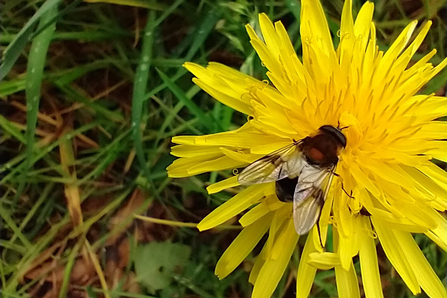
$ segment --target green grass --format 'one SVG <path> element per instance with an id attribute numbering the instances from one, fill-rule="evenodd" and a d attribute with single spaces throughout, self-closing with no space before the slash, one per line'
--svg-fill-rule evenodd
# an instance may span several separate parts
<path id="1" fill-rule="evenodd" d="M 244 27 L 245 23 L 255 23 L 259 12 L 267 12 L 272 19 L 284 21 L 297 52 L 301 52 L 299 33 L 300 6 L 295 0 L 277 1 L 203 1 L 181 0 L 165 2 L 134 0 L 127 5 L 53 0 L 6 1 L 1 12 L 0 43 L 4 57 L 0 70 L 0 178 L 0 277 L 2 297 L 41 297 L 52 289 L 61 297 L 81 292 L 93 297 L 247 297 L 252 289 L 248 282 L 248 268 L 254 263 L 251 256 L 232 274 L 220 282 L 214 275 L 214 267 L 221 254 L 239 231 L 228 226 L 217 233 L 199 233 L 195 228 L 163 225 L 134 220 L 133 213 L 179 222 L 197 223 L 214 208 L 233 195 L 225 192 L 209 196 L 205 189 L 207 185 L 228 176 L 228 172 L 206 174 L 184 179 L 168 179 L 165 169 L 174 159 L 169 153 L 171 137 L 182 134 L 199 135 L 235 129 L 246 121 L 246 117 L 215 101 L 191 82 L 192 77 L 181 65 L 188 60 L 204 65 L 208 61 L 222 62 L 260 79 L 265 79 L 265 71 L 250 45 Z M 447 1 L 382 1 L 374 1 L 378 43 L 385 50 L 411 19 L 433 20 L 434 24 L 417 57 L 436 47 L 438 51 L 432 63 L 439 63 L 446 55 Z M 188 260 L 179 260 L 177 265 L 184 269 L 155 273 L 158 278 L 169 285 L 160 288 L 142 281 L 142 272 L 134 266 L 135 256 L 144 243 L 154 241 L 182 245 L 192 252 Z M 380 266 L 383 274 L 385 297 L 413 297 L 382 254 Z M 438 275 L 446 281 L 447 255 L 423 235 L 415 238 Z M 314 297 L 337 297 L 333 271 L 318 272 L 312 293 Z M 323 1 L 333 35 L 337 33 L 343 1 Z M 275 293 L 276 297 L 293 297 L 294 285 L 287 287 L 288 276 L 295 274 L 299 257 L 297 251 L 290 264 L 291 270 L 285 275 Z M 424 92 L 446 92 L 447 74 L 445 70 L 427 85 Z M 72 216 L 82 216 L 82 222 L 73 225 Z M 363 2 L 354 0 L 354 10 L 358 11 Z"/>

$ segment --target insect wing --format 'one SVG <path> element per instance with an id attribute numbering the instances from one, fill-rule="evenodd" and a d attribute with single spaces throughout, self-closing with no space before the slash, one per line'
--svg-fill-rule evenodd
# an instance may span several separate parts
<path id="1" fill-rule="evenodd" d="M 306 165 L 303 170 L 298 180 L 294 195 L 293 204 L 293 211 L 295 230 L 300 235 L 306 234 L 314 226 L 320 215 L 321 210 L 329 190 L 330 185 L 333 177 L 333 168 L 327 169 L 322 169 L 316 168 L 310 165 Z"/>
<path id="2" fill-rule="evenodd" d="M 271 182 L 283 179 L 289 177 L 297 176 L 302 170 L 304 162 L 303 156 L 296 143 L 292 143 L 269 154 L 257 160 L 242 170 L 238 177 L 238 182 L 243 185 L 247 185 Z"/>
<path id="3" fill-rule="evenodd" d="M 315 225 L 320 215 L 321 209 L 324 203 L 323 196 L 318 193 L 312 195 L 313 197 L 306 200 L 298 206 L 294 203 L 293 215 L 294 217 L 294 224 L 296 232 L 300 235 L 303 235 L 309 232 L 311 228 Z"/>

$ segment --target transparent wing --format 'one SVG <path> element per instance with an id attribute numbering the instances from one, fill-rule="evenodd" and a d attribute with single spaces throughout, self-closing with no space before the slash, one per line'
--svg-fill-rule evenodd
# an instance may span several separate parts
<path id="1" fill-rule="evenodd" d="M 312 197 L 310 197 L 300 204 L 300 206 L 296 206 L 294 199 L 294 207 L 293 211 L 295 230 L 299 235 L 303 235 L 309 232 L 311 228 L 315 225 L 320 215 L 322 207 L 324 203 L 324 199 L 320 192 L 316 192 L 315 194 L 312 194 Z"/>
<path id="2" fill-rule="evenodd" d="M 296 232 L 300 235 L 306 234 L 316 223 L 320 215 L 322 206 L 323 206 L 329 190 L 329 188 L 333 178 L 334 167 L 324 169 L 316 168 L 307 164 L 304 167 L 298 180 L 294 195 L 293 204 L 293 213 Z"/>
<path id="3" fill-rule="evenodd" d="M 271 182 L 283 179 L 287 177 L 295 177 L 299 175 L 305 163 L 303 156 L 298 147 L 298 143 L 296 142 L 277 150 L 257 160 L 242 170 L 238 177 L 238 182 L 243 185 L 247 185 Z"/>

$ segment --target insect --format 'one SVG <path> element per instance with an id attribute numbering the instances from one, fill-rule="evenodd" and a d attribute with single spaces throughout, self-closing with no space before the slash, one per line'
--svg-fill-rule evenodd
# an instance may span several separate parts
<path id="1" fill-rule="evenodd" d="M 342 129 L 329 125 L 325 125 L 320 127 L 315 135 L 306 137 L 271 153 L 255 161 L 242 170 L 238 177 L 238 182 L 242 185 L 250 185 L 276 181 L 276 196 L 282 201 L 293 201 L 293 214 L 295 229 L 299 235 L 306 234 L 315 224 L 320 216 L 321 210 L 327 196 L 335 171 L 340 151 L 346 147 L 347 141 Z"/>

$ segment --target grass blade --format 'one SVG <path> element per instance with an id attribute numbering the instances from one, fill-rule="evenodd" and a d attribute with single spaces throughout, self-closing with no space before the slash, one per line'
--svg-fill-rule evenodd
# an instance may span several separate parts
<path id="1" fill-rule="evenodd" d="M 185 57 L 185 61 L 190 61 L 204 43 L 209 34 L 211 33 L 215 25 L 219 19 L 219 13 L 215 10 L 211 10 L 206 16 L 197 28 L 194 30 L 193 35 L 195 36 L 192 44 L 190 47 L 188 52 Z"/>
<path id="2" fill-rule="evenodd" d="M 84 0 L 85 2 L 94 3 L 106 3 L 129 6 L 138 7 L 149 9 L 162 11 L 166 9 L 166 6 L 161 4 L 154 1 L 148 2 L 150 1 L 144 0 Z"/>
<path id="3" fill-rule="evenodd" d="M 55 29 L 55 25 L 54 23 L 49 26 L 39 35 L 33 40 L 28 59 L 25 95 L 26 93 L 27 113 L 26 146 L 26 153 L 27 157 L 26 164 L 26 168 L 23 172 L 24 177 L 32 165 L 32 156 L 34 148 L 34 140 L 40 101 L 41 86 L 48 48 Z M 49 20 L 58 14 L 57 5 L 52 5 L 42 16 L 38 27 L 46 26 Z M 19 185 L 15 198 L 15 201 L 20 196 L 26 183 L 26 179 L 23 179 Z"/>
<path id="4" fill-rule="evenodd" d="M 141 124 L 144 100 L 149 76 L 149 72 L 152 61 L 152 55 L 154 39 L 153 37 L 155 25 L 155 12 L 150 11 L 144 33 L 141 54 L 135 77 L 132 102 L 132 130 L 135 148 L 137 157 L 142 168 L 146 171 L 148 171 L 144 154 L 141 135 Z"/>
<path id="5" fill-rule="evenodd" d="M 62 0 L 48 0 L 41 6 L 33 16 L 21 30 L 16 36 L 14 40 L 7 47 L 4 52 L 2 65 L 0 65 L 0 81 L 5 77 L 21 54 L 22 51 L 30 39 L 33 32 L 33 29 L 38 20 L 42 17 L 49 11 L 55 8 Z M 50 17 L 45 17 L 45 22 L 40 23 L 46 25 L 47 21 L 57 14 L 52 13 Z"/>
<path id="6" fill-rule="evenodd" d="M 213 121 L 211 121 L 210 117 L 203 112 L 201 108 L 196 105 L 191 99 L 187 97 L 183 90 L 176 84 L 165 74 L 161 70 L 157 69 L 158 74 L 159 73 L 160 77 L 171 91 L 189 110 L 193 115 L 197 117 L 204 127 L 210 128 L 210 125 L 212 125 Z"/>

